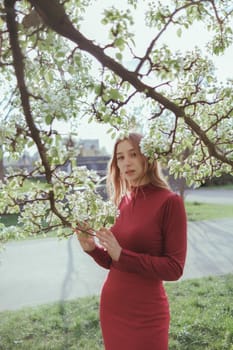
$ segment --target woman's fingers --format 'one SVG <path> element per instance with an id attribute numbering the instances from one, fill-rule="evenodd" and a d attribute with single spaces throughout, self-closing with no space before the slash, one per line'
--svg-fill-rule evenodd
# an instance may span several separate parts
<path id="1" fill-rule="evenodd" d="M 98 239 L 100 244 L 109 254 L 112 258 L 112 259 L 117 261 L 119 258 L 122 249 L 115 237 L 111 231 L 103 227 L 98 231 L 94 234 Z M 85 251 L 90 251 L 94 250 L 96 246 L 95 244 L 95 240 L 93 236 L 93 231 L 91 231 L 91 234 L 87 232 L 85 233 L 82 225 L 82 231 L 80 231 L 81 226 L 79 225 L 75 231 L 79 240 L 80 244 Z"/>
<path id="2" fill-rule="evenodd" d="M 78 233 L 83 233 L 87 235 L 94 236 L 95 236 L 95 232 L 94 231 L 87 222 L 85 222 L 81 224 L 79 223 L 77 223 L 77 225 L 75 229 L 75 232 Z"/>
<path id="3" fill-rule="evenodd" d="M 74 231 L 76 234 L 79 242 L 84 251 L 89 251 L 89 252 L 95 249 L 96 243 L 95 245 L 94 234 L 91 234 L 85 231 L 84 230 L 80 231 L 80 225 L 79 227 L 74 229 Z"/>
<path id="4" fill-rule="evenodd" d="M 111 242 L 113 238 L 113 236 L 111 232 L 111 231 L 108 230 L 104 228 L 101 228 L 96 234 L 97 237 L 102 245 L 105 246 Z"/>
<path id="5" fill-rule="evenodd" d="M 112 232 L 105 228 L 101 228 L 97 233 L 96 231 L 96 236 L 99 240 L 100 244 L 107 250 L 112 259 L 117 261 L 118 260 L 122 249 Z"/>

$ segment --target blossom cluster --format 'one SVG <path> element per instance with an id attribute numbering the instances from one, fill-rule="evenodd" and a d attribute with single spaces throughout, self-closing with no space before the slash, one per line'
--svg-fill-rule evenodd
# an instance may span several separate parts
<path id="1" fill-rule="evenodd" d="M 141 153 L 148 158 L 150 162 L 154 162 L 153 161 L 158 159 L 158 155 L 156 151 L 158 147 L 158 142 L 157 137 L 154 137 L 144 136 L 141 140 L 139 145 Z"/>
<path id="2" fill-rule="evenodd" d="M 114 223 L 118 214 L 118 209 L 111 201 L 103 198 L 99 190 L 99 177 L 95 172 L 84 167 L 80 167 L 76 166 L 71 169 L 70 173 L 63 171 L 57 171 L 53 173 L 52 183 L 48 184 L 40 181 L 33 182 L 23 184 L 23 177 L 15 176 L 4 183 L 0 184 L 1 193 L 0 198 L 0 207 L 1 213 L 10 214 L 16 214 L 18 218 L 17 226 L 5 226 L 1 223 L 1 231 L 0 242 L 9 236 L 15 238 L 24 236 L 25 237 L 35 234 L 45 234 L 50 231 L 54 231 L 58 237 L 65 237 L 72 234 L 74 228 L 78 225 L 82 225 L 87 222 L 90 227 L 95 231 L 102 227 L 111 227 Z M 51 193 L 55 201 L 51 203 Z M 67 229 L 71 232 L 67 235 Z"/>

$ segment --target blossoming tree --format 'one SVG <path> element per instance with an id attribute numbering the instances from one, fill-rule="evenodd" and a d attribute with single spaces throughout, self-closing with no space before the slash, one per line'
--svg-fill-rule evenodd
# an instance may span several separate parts
<path id="1" fill-rule="evenodd" d="M 170 172 L 176 176 L 185 177 L 189 184 L 198 183 L 209 177 L 232 172 L 233 158 L 232 80 L 222 82 L 217 79 L 212 56 L 223 54 L 232 44 L 232 8 L 230 0 L 185 0 L 155 1 L 125 0 L 104 8 L 100 24 L 109 35 L 105 42 L 98 42 L 98 38 L 88 38 L 82 30 L 87 8 L 97 5 L 99 1 L 67 0 L 5 0 L 0 5 L 0 36 L 1 142 L 5 154 L 17 159 L 26 148 L 36 147 L 39 157 L 32 170 L 8 170 L 1 185 L 0 200 L 0 213 L 20 213 L 19 222 L 21 229 L 1 226 L 1 241 L 22 233 L 26 234 L 54 229 L 64 236 L 63 226 L 73 227 L 78 222 L 90 221 L 94 229 L 103 224 L 110 224 L 116 214 L 115 209 L 95 192 L 98 179 L 92 172 L 76 166 L 74 152 L 66 150 L 56 126 L 56 121 L 70 122 L 75 128 L 79 119 L 83 117 L 90 121 L 109 124 L 109 132 L 115 137 L 117 131 L 126 131 L 139 124 L 144 126 L 145 136 L 142 145 L 143 152 L 150 157 L 156 157 L 166 162 Z M 172 50 L 164 41 L 167 31 L 173 30 L 174 38 L 180 39 L 184 31 L 192 27 L 197 23 L 211 34 L 204 53 L 199 47 L 188 50 Z M 134 31 L 134 21 L 139 13 L 142 36 L 144 27 L 150 30 L 151 36 L 140 38 L 146 43 L 144 53 L 139 52 Z M 45 184 L 34 183 L 25 191 L 26 178 L 43 174 L 47 180 Z M 68 174 L 60 169 L 69 160 L 71 165 L 71 170 Z"/>

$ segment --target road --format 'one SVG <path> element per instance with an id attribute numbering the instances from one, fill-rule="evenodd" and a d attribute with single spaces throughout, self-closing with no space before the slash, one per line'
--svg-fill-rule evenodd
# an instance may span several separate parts
<path id="1" fill-rule="evenodd" d="M 0 310 L 13 309 L 18 309 L 24 306 L 31 306 L 61 300 L 67 300 L 75 298 L 99 293 L 106 271 L 98 267 L 87 254 L 83 253 L 76 238 L 77 237 L 61 240 L 54 238 L 39 239 L 8 243 L 5 249 L 1 255 L 0 270 Z"/>
<path id="2" fill-rule="evenodd" d="M 233 205 L 233 190 L 229 189 L 230 190 L 224 189 L 220 189 L 202 188 L 198 188 L 200 189 L 193 190 L 189 190 L 185 191 L 185 199 L 188 201 L 194 201 L 206 203 L 210 203 L 227 204 Z"/>
<path id="3" fill-rule="evenodd" d="M 100 293 L 101 286 L 106 276 L 107 271 L 97 266 L 93 260 L 86 254 L 82 252 L 75 236 L 68 239 L 60 240 L 52 238 L 14 242 L 8 243 L 5 250 L 0 254 L 0 311 L 20 309 L 25 306 L 34 306 L 46 303 L 73 299 L 84 296 L 97 295 Z M 225 219 L 212 221 L 192 222 L 188 222 L 188 252 L 185 270 L 182 279 L 186 279 L 214 275 L 229 273 L 233 273 L 233 219 Z M 233 202 L 233 196 L 230 195 L 230 199 L 229 204 Z M 189 199 L 193 195 L 190 192 Z M 218 194 L 218 201 L 220 197 Z"/>

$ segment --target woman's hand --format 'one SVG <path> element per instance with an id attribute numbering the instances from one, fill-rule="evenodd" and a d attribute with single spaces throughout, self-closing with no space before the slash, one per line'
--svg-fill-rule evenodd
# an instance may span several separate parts
<path id="1" fill-rule="evenodd" d="M 114 261 L 118 261 L 121 253 L 122 248 L 121 247 L 115 237 L 111 231 L 103 227 L 103 228 L 96 232 L 96 236 L 98 239 L 101 245 L 106 249 L 108 253 Z"/>
<path id="2" fill-rule="evenodd" d="M 85 252 L 90 252 L 94 250 L 96 246 L 96 244 L 94 238 L 93 231 L 90 229 L 88 224 L 86 224 L 82 226 L 81 225 L 77 225 L 77 227 L 74 231 L 77 235 L 78 240 L 82 248 Z M 86 231 L 88 233 L 86 233 L 82 231 Z"/>

